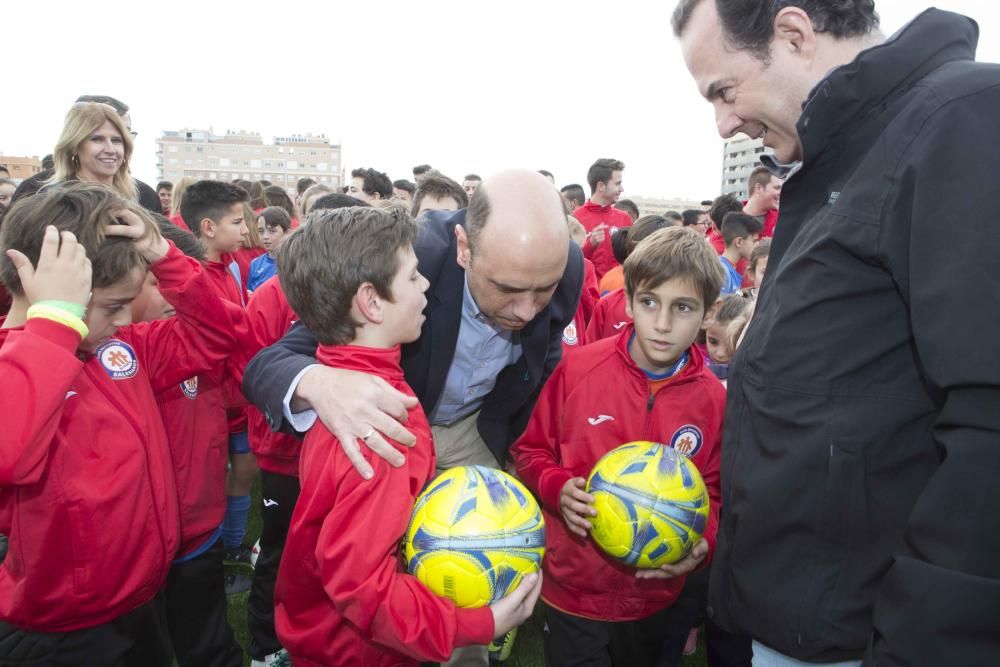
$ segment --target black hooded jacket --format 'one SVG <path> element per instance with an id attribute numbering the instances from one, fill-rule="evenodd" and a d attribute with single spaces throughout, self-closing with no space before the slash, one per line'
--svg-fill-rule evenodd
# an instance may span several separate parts
<path id="1" fill-rule="evenodd" d="M 754 318 L 730 367 L 722 472 L 724 512 L 711 576 L 710 615 L 725 627 L 741 631 L 783 653 L 808 661 L 859 659 L 878 665 L 996 665 L 1000 663 L 1000 286 L 1000 223 L 996 195 L 1000 185 L 1000 66 L 973 62 L 979 28 L 969 18 L 933 9 L 923 13 L 889 41 L 860 53 L 854 61 L 833 71 L 812 90 L 798 122 L 804 161 L 783 186 L 780 218 Z"/>

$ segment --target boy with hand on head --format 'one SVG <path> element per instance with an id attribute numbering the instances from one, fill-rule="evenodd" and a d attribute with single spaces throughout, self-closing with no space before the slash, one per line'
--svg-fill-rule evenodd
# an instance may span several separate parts
<path id="1" fill-rule="evenodd" d="M 251 294 L 261 285 L 276 274 L 276 266 L 274 255 L 284 238 L 290 231 L 292 222 L 291 217 L 283 208 L 272 206 L 264 209 L 256 216 L 256 224 L 261 243 L 266 252 L 252 261 L 249 268 L 248 289 Z"/>
<path id="2" fill-rule="evenodd" d="M 416 497 L 435 473 L 435 458 L 429 423 L 419 403 L 408 411 L 407 428 L 417 436 L 417 445 L 406 449 L 405 463 L 397 469 L 369 451 L 364 454 L 376 472 L 370 481 L 364 481 L 326 427 L 320 421 L 307 433 L 300 459 L 301 494 L 294 512 L 278 576 L 275 618 L 279 637 L 297 667 L 320 665 L 416 665 L 418 661 L 447 661 L 456 647 L 488 643 L 528 618 L 539 593 L 540 575 L 529 575 L 514 593 L 486 608 L 463 609 L 429 591 L 419 580 L 402 572 L 399 549 Z M 326 223 L 311 222 L 291 235 L 277 252 L 280 281 L 293 310 L 318 339 L 318 363 L 374 374 L 409 396 L 414 396 L 400 368 L 400 345 L 419 338 L 428 281 L 419 273 L 412 243 L 418 230 L 404 212 L 369 208 L 347 208 L 330 212 Z"/>
<path id="3" fill-rule="evenodd" d="M 227 618 L 228 604 L 224 589 L 224 574 L 220 526 L 225 508 L 225 482 L 227 462 L 226 412 L 220 384 L 225 365 L 221 363 L 214 368 L 157 391 L 156 397 L 174 464 L 180 514 L 180 547 L 171 567 L 164 590 L 166 623 L 179 667 L 210 665 L 237 667 L 242 666 L 242 651 L 236 643 Z M 132 305 L 134 321 L 153 322 L 173 317 L 177 311 L 161 294 L 156 276 L 150 273 Z M 204 260 L 204 249 L 192 234 L 162 218 L 158 223 L 161 234 L 186 255 L 198 261 Z M 221 301 L 237 323 L 244 319 L 240 307 L 225 301 Z"/>
<path id="4" fill-rule="evenodd" d="M 0 662 L 21 664 L 170 665 L 171 653 L 163 622 L 162 597 L 158 595 L 179 545 L 178 502 L 173 464 L 155 394 L 219 364 L 235 349 L 234 321 L 212 289 L 204 270 L 166 241 L 140 206 L 97 184 L 74 183 L 48 189 L 13 206 L 0 231 L 0 278 L 14 297 L 12 308 L 0 329 L 0 371 L 5 379 L 0 395 L 3 406 L 22 405 L 5 413 L 5 427 L 0 432 L 0 505 L 5 508 L 11 548 L 0 569 Z M 132 306 L 149 269 L 155 274 L 161 291 L 178 312 L 176 318 L 132 326 Z"/>
<path id="5" fill-rule="evenodd" d="M 726 278 L 720 292 L 723 296 L 733 294 L 740 290 L 745 277 L 737 266 L 745 266 L 758 242 L 763 226 L 756 218 L 743 213 L 729 212 L 724 216 L 721 227 L 721 231 L 725 244 L 725 250 L 719 258 L 725 272 Z"/>
<path id="6" fill-rule="evenodd" d="M 672 227 L 655 232 L 636 247 L 624 265 L 628 314 L 634 321 L 617 335 L 568 352 L 543 388 L 526 430 L 511 450 L 519 476 L 541 499 L 548 532 L 542 592 L 547 630 L 544 637 L 546 665 L 610 664 L 630 667 L 655 664 L 665 641 L 681 652 L 691 624 L 671 607 L 683 589 L 686 575 L 707 562 L 714 548 L 720 504 L 719 459 L 725 392 L 716 378 L 707 371 L 701 354 L 693 344 L 704 321 L 707 305 L 715 302 L 723 277 L 716 254 L 698 233 L 686 228 Z M 636 570 L 606 556 L 589 538 L 593 497 L 584 492 L 586 479 L 601 456 L 622 444 L 639 440 L 656 441 L 689 457 L 701 473 L 710 495 L 711 513 L 703 538 L 677 563 L 652 570 Z"/>
<path id="7" fill-rule="evenodd" d="M 181 203 L 181 215 L 205 246 L 206 259 L 203 264 L 220 297 L 245 309 L 249 297 L 243 289 L 239 266 L 234 257 L 248 231 L 244 204 L 250 199 L 248 193 L 238 186 L 220 181 L 204 180 L 193 184 L 185 191 Z M 231 468 L 226 481 L 227 500 L 222 532 L 225 553 L 224 558 L 229 563 L 251 567 L 249 547 L 243 543 L 250 506 L 250 489 L 257 469 L 247 436 L 247 405 L 238 386 L 242 378 L 242 363 L 231 359 L 227 364 L 223 386 L 228 410 L 228 449 Z M 253 348 L 252 340 L 241 341 L 240 348 Z"/>

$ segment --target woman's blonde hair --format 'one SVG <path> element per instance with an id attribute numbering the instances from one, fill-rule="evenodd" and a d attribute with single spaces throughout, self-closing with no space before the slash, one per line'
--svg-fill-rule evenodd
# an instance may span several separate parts
<path id="1" fill-rule="evenodd" d="M 121 166 L 113 177 L 112 188 L 124 197 L 137 201 L 137 194 L 134 182 L 129 172 L 129 164 L 133 149 L 133 142 L 131 134 L 114 108 L 106 104 L 91 102 L 81 102 L 73 105 L 65 117 L 64 126 L 53 153 L 55 170 L 49 183 L 60 183 L 78 178 L 79 164 L 77 153 L 80 146 L 97 130 L 106 122 L 110 122 L 121 135 L 124 149 L 124 159 Z"/>
<path id="2" fill-rule="evenodd" d="M 181 201 L 185 192 L 197 180 L 192 177 L 184 176 L 174 185 L 171 195 L 170 212 L 171 217 L 180 214 Z"/>

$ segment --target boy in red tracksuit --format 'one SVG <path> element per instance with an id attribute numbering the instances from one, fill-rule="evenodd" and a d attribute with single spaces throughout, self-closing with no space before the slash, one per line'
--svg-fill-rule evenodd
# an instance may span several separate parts
<path id="1" fill-rule="evenodd" d="M 401 468 L 392 467 L 379 457 L 368 455 L 375 477 L 364 482 L 327 428 L 318 422 L 307 434 L 300 459 L 301 494 L 292 519 L 277 581 L 275 622 L 280 639 L 296 667 L 343 665 L 415 665 L 420 661 L 446 661 L 456 647 L 488 643 L 528 617 L 539 589 L 540 577 L 532 574 L 514 593 L 486 608 L 462 609 L 430 592 L 420 581 L 402 571 L 398 550 L 416 497 L 435 473 L 435 459 L 429 424 L 419 404 L 409 411 L 407 426 L 418 438 Z M 289 304 L 318 340 L 317 358 L 320 363 L 374 374 L 404 393 L 414 396 L 400 368 L 400 345 L 419 338 L 428 281 L 419 273 L 412 243 L 417 228 L 404 212 L 367 208 L 346 208 L 329 211 L 289 236 L 277 253 L 278 271 Z"/>
<path id="2" fill-rule="evenodd" d="M 589 168 L 587 178 L 592 194 L 587 202 L 573 211 L 571 215 L 583 225 L 587 233 L 587 239 L 583 246 L 584 256 L 593 262 L 598 281 L 612 268 L 617 265 L 611 245 L 611 237 L 617 230 L 631 227 L 633 223 L 632 218 L 625 212 L 613 207 L 623 191 L 622 180 L 623 163 L 617 160 L 603 158 L 598 160 Z"/>
<path id="3" fill-rule="evenodd" d="M 628 310 L 635 322 L 615 336 L 568 353 L 543 388 L 526 430 L 510 450 L 522 481 L 540 496 L 547 521 L 547 553 L 543 563 L 546 630 L 544 641 L 548 666 L 610 663 L 629 667 L 656 664 L 665 641 L 680 653 L 691 625 L 684 619 L 671 617 L 671 606 L 683 590 L 685 575 L 708 560 L 715 545 L 720 501 L 719 470 L 721 431 L 726 396 L 721 383 L 705 368 L 701 354 L 692 345 L 704 321 L 706 304 L 715 302 L 723 277 L 716 255 L 699 234 L 690 229 L 674 227 L 658 231 L 641 243 L 624 264 Z M 703 539 L 678 563 L 640 572 L 608 557 L 589 538 L 592 496 L 584 492 L 586 478 L 602 456 L 621 444 L 638 440 L 655 441 L 684 453 L 699 468 L 710 494 L 711 514 Z"/>
<path id="4" fill-rule="evenodd" d="M 179 543 L 178 500 L 173 466 L 155 394 L 221 363 L 235 349 L 234 324 L 200 266 L 162 238 L 146 212 L 108 189 L 94 184 L 75 183 L 46 190 L 13 206 L 0 231 L 0 278 L 15 299 L 3 324 L 0 363 L 5 424 L 0 433 L 0 485 L 10 521 L 10 550 L 0 569 L 0 664 L 170 665 L 171 653 L 162 620 L 162 588 Z M 144 282 L 148 266 L 159 281 L 160 290 L 178 311 L 175 319 L 131 325 L 131 304 Z"/>
<path id="5" fill-rule="evenodd" d="M 581 346 L 587 344 L 586 332 L 589 322 L 599 300 L 596 277 L 592 263 L 584 258 L 584 281 L 579 304 L 575 316 L 564 330 L 562 342 L 563 353 L 576 346 Z"/>
<path id="6" fill-rule="evenodd" d="M 181 201 L 181 215 L 205 246 L 205 268 L 221 297 L 244 308 L 248 301 L 241 270 L 234 257 L 248 232 L 247 207 L 249 196 L 241 187 L 220 181 L 204 180 L 192 185 L 185 191 Z M 231 468 L 226 481 L 226 508 L 222 528 L 225 562 L 251 567 L 250 548 L 243 543 L 250 506 L 250 490 L 257 468 L 247 437 L 247 422 L 248 406 L 239 388 L 242 377 L 242 363 L 235 358 L 226 364 L 223 386 L 228 410 L 228 445 Z M 240 342 L 241 348 L 253 347 L 253 341 L 249 338 Z M 250 351 L 241 349 L 241 358 Z"/>
<path id="7" fill-rule="evenodd" d="M 247 605 L 247 621 L 250 637 L 246 650 L 253 660 L 266 664 L 282 650 L 274 624 L 274 589 L 293 510 L 299 497 L 299 456 L 302 442 L 296 437 L 271 430 L 264 415 L 252 406 L 249 412 L 249 443 L 261 472 L 262 522 L 259 553 L 254 572 L 253 583 Z M 278 341 L 297 319 L 282 290 L 277 275 L 266 281 L 254 291 L 247 310 L 250 326 L 260 349 Z"/>
<path id="8" fill-rule="evenodd" d="M 206 665 L 237 667 L 242 665 L 243 652 L 236 642 L 228 622 L 228 604 L 223 585 L 224 573 L 222 556 L 221 525 L 225 508 L 225 482 L 227 462 L 226 411 L 220 384 L 223 365 L 219 364 L 216 368 L 167 387 L 156 394 L 174 465 L 180 513 L 180 548 L 168 575 L 164 591 L 167 626 L 178 664 L 182 667 Z M 149 273 L 141 292 L 131 304 L 135 321 L 151 322 L 175 316 L 177 310 L 163 298 L 154 275 Z M 204 260 L 204 249 L 191 233 L 164 221 L 159 224 L 161 233 L 189 257 L 199 261 Z M 241 310 L 233 304 L 223 301 L 236 323 L 244 320 Z"/>

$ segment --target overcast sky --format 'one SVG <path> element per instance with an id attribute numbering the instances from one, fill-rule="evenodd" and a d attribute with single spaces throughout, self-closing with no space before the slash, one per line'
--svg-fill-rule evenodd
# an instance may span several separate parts
<path id="1" fill-rule="evenodd" d="M 373 166 L 395 178 L 411 178 L 411 166 L 428 162 L 454 178 L 516 166 L 553 171 L 558 185 L 585 181 L 586 168 L 596 157 L 615 157 L 626 162 L 625 194 L 703 199 L 718 194 L 722 150 L 710 106 L 697 95 L 668 24 L 674 1 L 509 0 L 501 3 L 448 0 L 313 3 L 244 1 L 239 3 L 174 1 L 167 3 L 74 3 L 2 2 L 0 39 L 5 57 L 0 128 L 0 154 L 40 156 L 51 151 L 67 108 L 80 93 L 115 95 L 132 107 L 133 127 L 139 134 L 131 168 L 138 177 L 155 185 L 155 138 L 164 130 L 186 127 L 259 131 L 268 143 L 272 137 L 307 132 L 323 133 L 343 144 L 345 167 Z M 1000 5 L 990 0 L 941 0 L 936 6 L 970 15 L 980 23 L 979 61 L 1000 62 Z M 885 33 L 891 34 L 927 6 L 920 0 L 875 0 Z"/>

